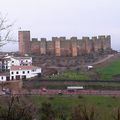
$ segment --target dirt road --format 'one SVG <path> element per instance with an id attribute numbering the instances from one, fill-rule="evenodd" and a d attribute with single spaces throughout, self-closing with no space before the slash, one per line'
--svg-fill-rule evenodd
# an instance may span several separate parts
<path id="1" fill-rule="evenodd" d="M 110 54 L 112 55 L 109 55 L 106 57 L 96 62 L 92 63 L 92 65 L 100 64 L 101 63 L 105 62 L 115 56 L 113 55 L 115 54 Z"/>

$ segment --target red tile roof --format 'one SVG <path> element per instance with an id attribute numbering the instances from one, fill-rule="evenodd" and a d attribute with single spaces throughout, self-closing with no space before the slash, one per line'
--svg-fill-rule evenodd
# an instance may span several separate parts
<path id="1" fill-rule="evenodd" d="M 32 66 L 11 66 L 10 70 L 27 70 L 38 69 L 40 67 Z"/>

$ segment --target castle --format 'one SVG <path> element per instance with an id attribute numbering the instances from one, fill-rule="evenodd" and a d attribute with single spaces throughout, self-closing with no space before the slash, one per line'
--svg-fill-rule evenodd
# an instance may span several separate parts
<path id="1" fill-rule="evenodd" d="M 77 37 L 72 37 L 69 39 L 64 38 L 66 37 L 52 37 L 52 40 L 50 41 L 46 40 L 46 38 L 41 38 L 41 39 L 39 42 L 37 38 L 32 38 L 32 40 L 31 41 L 30 35 L 30 31 L 20 31 L 18 32 L 19 46 L 19 53 L 22 55 L 26 54 L 43 55 L 63 56 L 70 56 L 74 57 L 79 56 L 84 54 L 88 54 L 97 52 L 101 50 L 103 51 L 110 50 L 111 50 L 111 39 L 110 35 L 106 36 L 102 35 L 102 36 L 95 37 L 97 36 L 91 38 L 91 39 L 88 37 L 82 37 L 82 39 L 77 39 Z"/>

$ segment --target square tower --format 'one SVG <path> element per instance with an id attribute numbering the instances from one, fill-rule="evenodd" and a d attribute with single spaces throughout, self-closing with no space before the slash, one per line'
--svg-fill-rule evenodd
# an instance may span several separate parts
<path id="1" fill-rule="evenodd" d="M 19 47 L 19 52 L 21 55 L 30 54 L 30 31 L 19 31 L 18 33 Z"/>

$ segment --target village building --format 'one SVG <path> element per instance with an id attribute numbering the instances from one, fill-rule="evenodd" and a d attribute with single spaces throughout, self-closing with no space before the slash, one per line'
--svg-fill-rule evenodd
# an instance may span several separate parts
<path id="1" fill-rule="evenodd" d="M 23 65 L 27 66 L 32 65 L 32 57 L 17 57 L 11 56 L 7 56 L 3 58 L 3 66 L 2 64 L 4 71 L 9 70 L 10 70 L 10 67 L 13 66 L 25 66 Z"/>
<path id="2" fill-rule="evenodd" d="M 0 70 L 1 68 L 0 76 L 0 80 L 1 82 L 14 80 L 18 80 L 31 78 L 37 76 L 41 76 L 41 68 L 34 66 L 32 66 L 32 57 L 20 57 L 8 56 L 4 56 L 0 61 Z"/>
<path id="3" fill-rule="evenodd" d="M 41 68 L 34 66 L 11 66 L 10 68 L 10 72 L 5 73 L 7 72 L 5 72 L 0 74 L 0 80 L 1 82 L 4 81 L 2 82 L 13 80 L 19 80 L 31 78 L 36 77 L 40 77 L 41 75 Z"/>
<path id="4" fill-rule="evenodd" d="M 10 80 L 15 80 L 26 79 L 31 78 L 36 76 L 40 77 L 41 75 L 41 68 L 33 66 L 11 66 L 10 71 Z"/>

